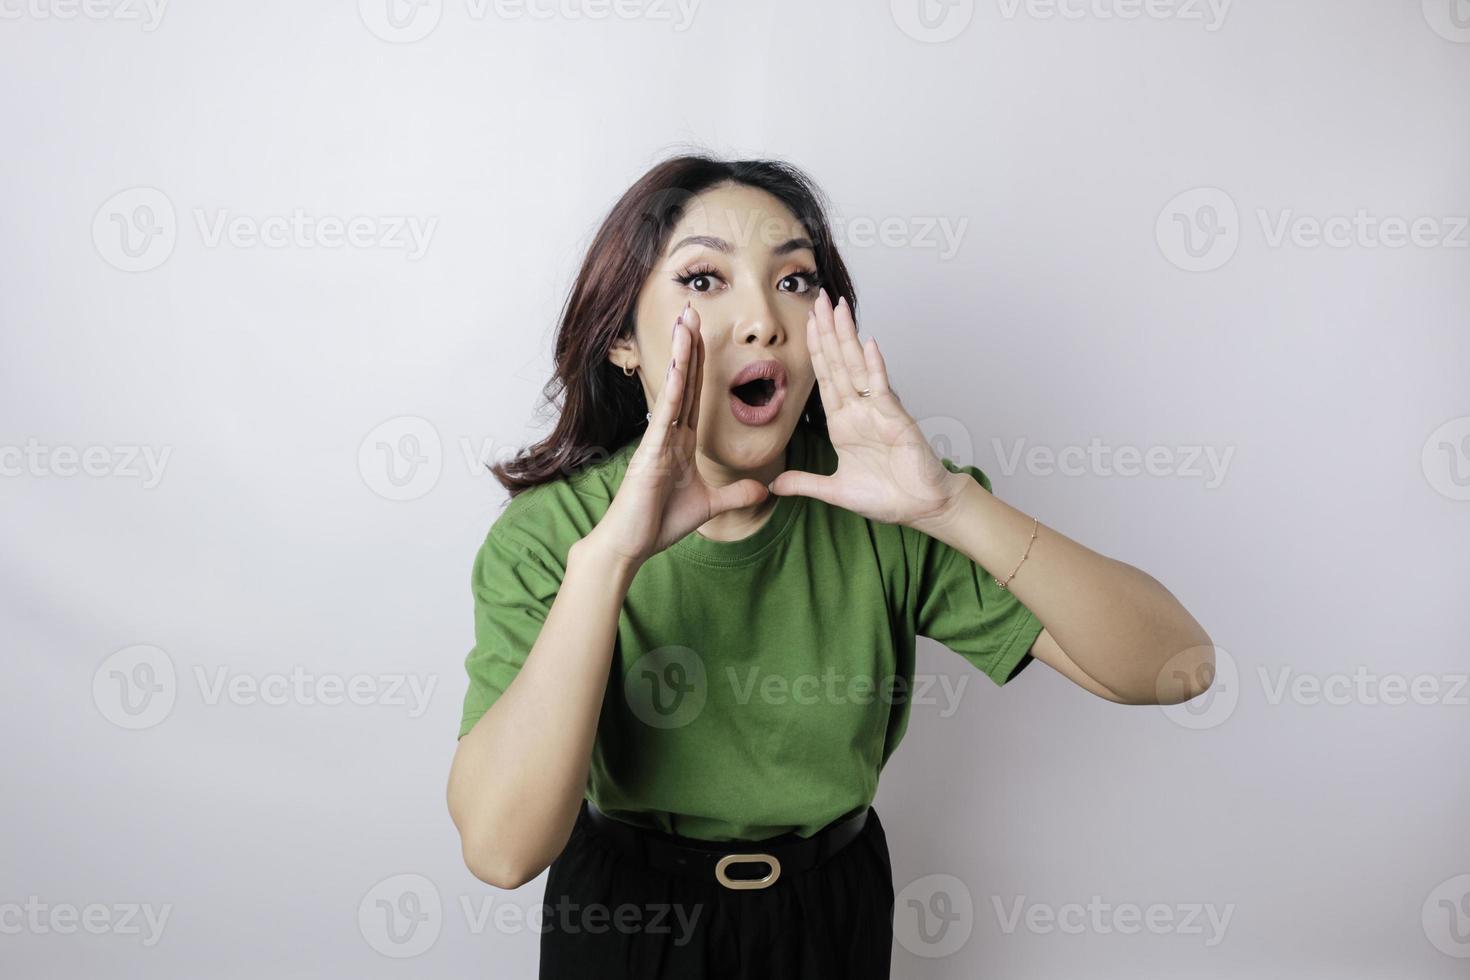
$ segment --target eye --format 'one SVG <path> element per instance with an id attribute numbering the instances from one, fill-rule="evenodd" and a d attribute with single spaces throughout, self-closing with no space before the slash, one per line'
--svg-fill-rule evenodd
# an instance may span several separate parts
<path id="1" fill-rule="evenodd" d="M 803 269 L 784 277 L 778 285 L 778 290 L 788 283 L 800 282 L 801 287 L 785 290 L 799 294 L 805 294 L 820 287 L 822 283 L 815 269 Z"/>
<path id="2" fill-rule="evenodd" d="M 695 292 L 705 293 L 711 291 L 712 287 L 707 285 L 711 281 L 719 278 L 717 269 L 706 263 L 701 263 L 686 268 L 674 276 L 674 280 Z M 699 288 L 693 284 L 702 282 L 706 284 L 706 288 Z"/>

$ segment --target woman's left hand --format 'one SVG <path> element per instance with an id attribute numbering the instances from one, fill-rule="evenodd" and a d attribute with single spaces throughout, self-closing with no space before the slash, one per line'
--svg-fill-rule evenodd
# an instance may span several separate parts
<path id="1" fill-rule="evenodd" d="M 807 343 L 827 421 L 827 429 L 839 461 L 833 475 L 821 475 L 799 470 L 785 470 L 770 484 L 776 495 L 808 495 L 880 522 L 912 525 L 941 518 L 956 498 L 963 474 L 952 473 L 945 467 L 889 385 L 884 360 L 873 337 L 860 345 L 851 311 L 843 297 L 835 308 L 822 289 L 806 324 Z"/>

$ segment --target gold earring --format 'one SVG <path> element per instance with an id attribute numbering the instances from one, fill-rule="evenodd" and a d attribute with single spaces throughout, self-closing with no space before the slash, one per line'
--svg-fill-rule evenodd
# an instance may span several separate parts
<path id="1" fill-rule="evenodd" d="M 623 372 L 625 376 L 632 377 L 635 373 L 635 369 L 625 365 L 623 367 Z"/>

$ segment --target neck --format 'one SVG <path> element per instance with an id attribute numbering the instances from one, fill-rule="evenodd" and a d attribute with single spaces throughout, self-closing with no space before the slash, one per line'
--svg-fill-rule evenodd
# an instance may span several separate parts
<path id="1" fill-rule="evenodd" d="M 768 492 L 765 499 L 750 507 L 731 510 L 716 516 L 696 530 L 701 536 L 711 540 L 722 541 L 739 540 L 756 532 L 769 518 L 780 498 Z M 725 486 L 743 479 L 754 479 L 766 485 L 787 468 L 787 458 L 789 451 L 789 444 L 779 456 L 757 470 L 749 471 L 731 469 L 709 459 L 700 451 L 696 450 L 696 465 L 702 478 L 712 486 Z"/>

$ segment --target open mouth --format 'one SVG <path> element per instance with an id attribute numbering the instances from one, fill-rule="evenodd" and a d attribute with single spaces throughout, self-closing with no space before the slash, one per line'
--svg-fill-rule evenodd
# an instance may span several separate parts
<path id="1" fill-rule="evenodd" d="M 787 382 L 786 370 L 780 360 L 772 358 L 747 364 L 735 376 L 730 383 L 730 404 L 732 413 L 739 422 L 755 426 L 768 424 L 779 416 L 784 400 Z"/>
<path id="2" fill-rule="evenodd" d="M 732 393 L 743 402 L 748 405 L 757 407 L 766 405 L 774 398 L 776 391 L 776 383 L 774 379 L 768 378 L 758 378 L 732 388 Z"/>

